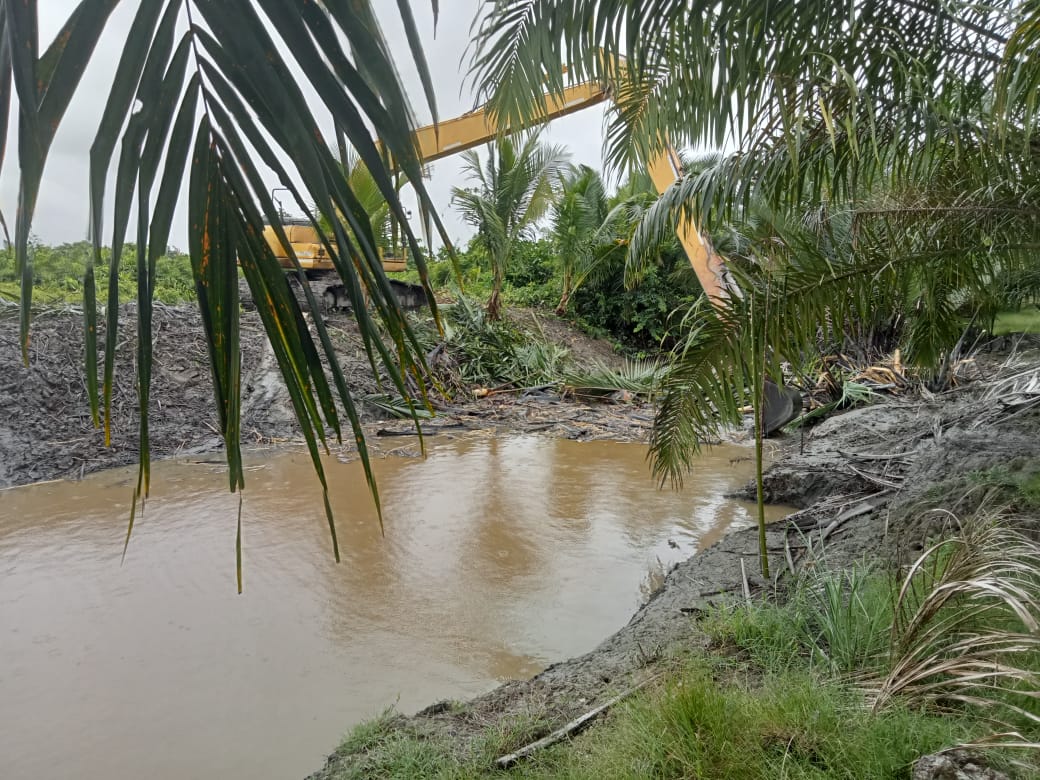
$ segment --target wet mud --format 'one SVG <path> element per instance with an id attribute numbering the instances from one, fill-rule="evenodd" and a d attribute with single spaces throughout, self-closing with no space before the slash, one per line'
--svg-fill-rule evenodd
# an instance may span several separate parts
<path id="1" fill-rule="evenodd" d="M 33 316 L 28 367 L 20 355 L 17 308 L 0 308 L 0 442 L 0 489 L 52 479 L 76 479 L 98 470 L 136 463 L 139 455 L 139 417 L 135 378 L 136 345 L 136 309 L 128 304 L 121 313 L 112 406 L 111 445 L 105 446 L 104 433 L 93 425 L 84 376 L 83 317 L 77 311 L 41 311 Z M 195 307 L 155 305 L 154 314 L 154 358 L 149 425 L 152 459 L 222 450 L 201 319 Z M 480 399 L 458 394 L 451 400 L 433 398 L 436 417 L 423 427 L 432 436 L 447 428 L 531 432 L 578 440 L 644 441 L 652 422 L 652 408 L 638 404 L 584 403 L 546 390 L 499 394 Z M 273 355 L 256 312 L 243 312 L 241 330 L 243 365 L 242 436 L 245 446 L 262 449 L 303 443 Z M 384 391 L 367 359 L 355 322 L 340 314 L 326 323 L 352 395 L 357 399 Z M 536 320 L 546 337 L 566 347 L 578 362 L 601 361 L 612 354 L 608 343 L 589 338 L 565 322 L 543 314 Z M 415 432 L 411 421 L 391 418 L 377 406 L 361 402 L 358 407 L 371 438 Z M 529 311 L 517 315 L 524 327 L 534 322 Z M 98 344 L 104 344 L 103 323 L 99 323 Z M 351 445 L 335 449 L 350 458 Z"/>
<path id="2" fill-rule="evenodd" d="M 909 563 L 917 557 L 927 539 L 950 524 L 953 514 L 929 512 L 936 507 L 965 514 L 990 499 L 972 477 L 993 467 L 1032 468 L 1040 464 L 1040 392 L 1016 393 L 1010 376 L 1025 374 L 1019 389 L 1040 376 L 1040 358 L 1035 352 L 1009 364 L 994 356 L 982 374 L 990 378 L 937 396 L 922 390 L 911 397 L 892 399 L 834 416 L 812 429 L 779 438 L 783 450 L 765 477 L 769 500 L 801 508 L 769 526 L 767 536 L 771 579 L 759 575 L 756 529 L 736 531 L 673 567 L 661 586 L 623 628 L 588 654 L 552 666 L 531 679 L 515 681 L 461 705 L 434 704 L 410 717 L 399 716 L 395 727 L 409 734 L 451 740 L 462 757 L 472 750 L 489 725 L 533 716 L 544 722 L 547 733 L 659 672 L 678 651 L 711 648 L 697 621 L 715 604 L 781 593 L 792 574 L 811 560 L 814 566 L 841 568 L 861 561 L 889 566 Z M 331 755 L 325 767 L 309 779 L 321 780 L 335 776 L 347 765 L 364 767 L 365 755 L 342 752 Z M 1031 511 L 1018 511 L 1010 522 L 1027 532 L 1040 533 L 1040 519 Z"/>

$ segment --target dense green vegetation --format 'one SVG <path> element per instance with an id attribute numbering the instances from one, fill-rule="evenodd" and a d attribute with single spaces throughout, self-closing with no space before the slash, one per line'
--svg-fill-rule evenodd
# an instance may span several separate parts
<path id="1" fill-rule="evenodd" d="M 639 280 L 631 284 L 626 283 L 624 254 L 621 250 L 600 263 L 569 296 L 569 306 L 564 316 L 594 336 L 613 340 L 621 352 L 641 356 L 655 354 L 674 345 L 682 332 L 682 311 L 700 295 L 692 270 L 676 244 L 661 252 L 657 263 L 647 269 Z M 551 310 L 557 305 L 563 290 L 563 278 L 559 270 L 560 250 L 552 237 L 516 241 L 501 290 L 502 306 L 536 307 Z M 494 282 L 490 264 L 481 245 L 474 240 L 467 248 L 456 253 L 455 258 L 463 282 L 465 294 L 474 299 L 486 301 L 491 296 Z M 443 298 L 452 299 L 459 294 L 453 265 L 445 251 L 430 266 L 430 282 Z M 414 270 L 400 278 L 418 282 L 418 273 Z"/>
<path id="2" fill-rule="evenodd" d="M 81 304 L 83 299 L 84 274 L 94 247 L 88 242 L 50 246 L 35 242 L 30 247 L 33 259 L 33 283 L 34 301 L 44 304 Z M 182 252 L 170 251 L 157 257 L 154 299 L 171 305 L 196 300 L 194 278 L 189 257 Z M 130 243 L 124 247 L 118 267 L 118 300 L 122 303 L 138 299 L 137 279 L 136 247 Z M 10 249 L 0 253 L 0 298 L 19 301 L 21 294 L 14 254 Z M 96 268 L 97 284 L 104 289 L 109 285 L 111 257 L 111 249 L 105 248 L 101 252 L 102 264 Z"/>

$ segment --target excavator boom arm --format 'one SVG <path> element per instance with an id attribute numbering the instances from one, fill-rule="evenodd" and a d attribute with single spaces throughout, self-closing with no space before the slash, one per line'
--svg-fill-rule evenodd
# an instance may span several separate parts
<path id="1" fill-rule="evenodd" d="M 414 132 L 416 145 L 423 162 L 432 162 L 491 141 L 503 132 L 508 133 L 523 128 L 502 127 L 493 119 L 486 105 L 464 115 L 419 128 Z M 721 257 L 715 253 L 709 243 L 691 222 L 680 219 L 676 232 L 691 265 L 710 300 L 721 303 L 740 293 L 731 280 Z M 604 102 L 609 98 L 609 91 L 601 85 L 590 81 L 566 87 L 560 95 L 546 94 L 544 108 L 537 119 L 527 126 L 535 126 Z M 676 151 L 669 146 L 648 163 L 648 171 L 656 189 L 660 195 L 681 176 L 681 165 Z"/>

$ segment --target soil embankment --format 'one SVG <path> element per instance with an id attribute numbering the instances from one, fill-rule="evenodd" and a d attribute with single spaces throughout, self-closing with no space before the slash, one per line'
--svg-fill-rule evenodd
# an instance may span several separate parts
<path id="1" fill-rule="evenodd" d="M 452 742 L 461 759 L 479 749 L 479 741 L 490 729 L 526 718 L 545 724 L 540 737 L 653 676 L 673 657 L 675 648 L 710 650 L 708 636 L 698 628 L 698 618 L 715 604 L 782 589 L 789 572 L 806 565 L 841 568 L 856 562 L 910 563 L 939 524 L 955 522 L 951 514 L 929 512 L 933 507 L 971 512 L 986 494 L 986 474 L 1036 474 L 1040 465 L 1040 364 L 1035 354 L 1016 368 L 994 361 L 983 373 L 990 378 L 942 395 L 889 400 L 833 417 L 800 437 L 793 436 L 784 441 L 786 451 L 766 477 L 769 500 L 801 507 L 799 511 L 770 526 L 767 536 L 772 582 L 759 577 L 756 529 L 738 531 L 675 567 L 646 605 L 634 615 L 628 625 L 586 655 L 553 665 L 532 679 L 508 683 L 463 705 L 435 704 L 413 716 L 397 718 L 393 728 L 415 738 Z M 365 775 L 366 754 L 342 749 L 311 780 Z M 1033 509 L 1016 514 L 1014 522 L 1032 533 L 1040 533 L 1040 523 Z"/>
<path id="2" fill-rule="evenodd" d="M 950 522 L 950 515 L 927 512 L 933 507 L 970 510 L 986 489 L 1002 483 L 1040 483 L 1040 360 L 1034 352 L 1013 366 L 991 357 L 978 373 L 984 379 L 940 395 L 921 393 L 846 412 L 783 442 L 785 454 L 765 478 L 769 501 L 801 507 L 800 511 L 769 527 L 770 568 L 778 581 L 811 559 L 815 565 L 841 567 L 862 559 L 906 562 L 915 558 L 937 523 Z M 464 755 L 490 726 L 519 717 L 536 718 L 546 733 L 654 674 L 674 647 L 705 647 L 708 641 L 695 619 L 714 603 L 769 591 L 777 585 L 758 576 L 756 531 L 738 531 L 674 568 L 656 593 L 627 626 L 586 655 L 554 665 L 530 680 L 510 682 L 462 706 L 435 704 L 414 716 L 397 718 L 396 727 L 418 737 L 449 738 Z M 0 308 L 0 487 L 83 474 L 137 461 L 134 311 L 128 307 L 119 337 L 111 448 L 91 423 L 83 378 L 82 317 L 72 312 L 41 313 L 35 318 L 29 368 L 20 363 L 16 312 Z M 155 307 L 151 435 L 153 458 L 220 449 L 201 323 L 194 308 Z M 574 439 L 643 440 L 652 422 L 652 409 L 634 404 L 585 404 L 541 390 L 438 403 L 438 417 L 424 426 L 431 435 L 446 427 L 541 432 Z M 247 313 L 242 322 L 243 384 L 242 431 L 247 443 L 260 447 L 294 443 L 299 435 L 258 319 Z M 352 320 L 339 317 L 328 324 L 352 391 L 360 397 L 380 390 Z M 543 336 L 568 347 L 578 360 L 609 358 L 609 347 L 588 339 L 560 322 L 539 322 Z M 363 405 L 372 440 L 410 430 L 409 421 L 385 419 L 376 406 Z M 365 754 L 333 754 L 315 779 L 336 777 L 345 766 L 365 767 Z M 1036 532 L 1040 525 L 1028 510 L 1015 520 Z"/>
<path id="3" fill-rule="evenodd" d="M 0 465 L 0 488 L 59 478 L 76 478 L 103 469 L 135 463 L 139 454 L 136 379 L 136 310 L 131 304 L 122 311 L 112 404 L 112 444 L 106 448 L 103 433 L 92 425 L 84 376 L 83 317 L 75 311 L 42 311 L 33 316 L 29 367 L 22 364 L 19 346 L 17 308 L 0 306 Z M 151 387 L 150 446 L 153 459 L 221 450 L 202 323 L 196 307 L 155 305 L 153 317 L 154 362 Z M 653 413 L 641 405 L 584 404 L 547 391 L 523 393 L 499 392 L 482 399 L 434 400 L 438 414 L 424 429 L 434 435 L 442 427 L 541 432 L 571 439 L 645 440 Z M 242 439 L 248 447 L 271 447 L 302 442 L 284 386 L 257 314 L 244 311 L 241 322 L 242 380 Z M 354 399 L 382 391 L 368 361 L 354 319 L 337 315 L 326 324 Z M 519 320 L 525 327 L 537 325 L 547 339 L 567 348 L 578 363 L 600 361 L 611 356 L 610 345 L 590 338 L 564 322 L 546 315 L 532 320 L 529 311 Z M 411 421 L 390 418 L 379 406 L 362 402 L 359 410 L 373 437 L 414 431 Z M 99 346 L 104 344 L 103 323 L 99 323 Z"/>

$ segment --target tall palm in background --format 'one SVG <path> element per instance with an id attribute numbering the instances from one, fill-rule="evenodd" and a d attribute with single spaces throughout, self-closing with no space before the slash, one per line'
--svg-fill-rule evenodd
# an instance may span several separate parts
<path id="1" fill-rule="evenodd" d="M 453 203 L 467 222 L 476 228 L 475 240 L 485 251 L 493 270 L 493 286 L 487 305 L 488 318 L 496 321 L 500 316 L 502 286 L 516 243 L 530 233 L 551 207 L 559 187 L 560 174 L 567 162 L 567 153 L 560 147 L 542 144 L 536 135 L 530 135 L 519 144 L 507 137 L 497 140 L 491 147 L 486 161 L 482 161 L 477 151 L 463 152 L 463 169 L 475 183 L 474 188 L 453 187 Z"/>
<path id="2" fill-rule="evenodd" d="M 270 170 L 316 227 L 351 296 L 371 362 L 383 364 L 401 394 L 407 398 L 406 375 L 416 371 L 421 351 L 385 279 L 370 219 L 330 147 L 356 150 L 392 214 L 407 224 L 384 158 L 389 154 L 415 188 L 421 203 L 429 204 L 410 130 L 416 124 L 372 3 L 367 0 L 327 0 L 320 4 L 297 0 L 139 0 L 90 153 L 90 199 L 94 262 L 100 262 L 102 240 L 111 240 L 113 264 L 118 264 L 133 214 L 138 286 L 137 327 L 141 462 L 135 498 L 147 496 L 149 484 L 148 419 L 152 357 L 151 304 L 157 258 L 165 252 L 182 183 L 187 182 L 190 254 L 209 348 L 220 427 L 226 446 L 232 492 L 244 484 L 239 438 L 240 364 L 237 277 L 241 268 L 267 332 L 322 485 L 326 481 L 319 456 L 329 430 L 339 438 L 345 413 L 360 443 L 366 471 L 369 466 L 356 410 L 323 323 L 315 318 L 316 338 L 310 335 L 279 264 L 261 236 L 265 221 L 278 226 L 280 216 L 261 168 Z M 40 45 L 37 0 L 0 1 L 0 133 L 6 134 L 12 101 L 18 116 L 21 187 L 13 239 L 22 283 L 22 352 L 28 363 L 33 272 L 28 240 L 43 172 L 54 135 L 118 0 L 81 0 L 51 44 Z M 95 421 L 108 429 L 119 309 L 115 281 L 108 290 L 103 381 L 98 384 L 96 298 L 92 264 L 85 278 L 85 344 L 87 384 Z M 435 114 L 432 84 L 409 2 L 401 0 L 393 12 L 404 26 L 428 104 Z M 425 268 L 415 239 L 404 229 L 424 280 Z M 336 213 L 343 217 L 322 228 L 318 215 Z M 326 492 L 326 510 L 337 556 L 335 533 Z M 105 185 L 114 166 L 114 194 Z M 377 335 L 379 320 L 391 346 Z"/>
<path id="3" fill-rule="evenodd" d="M 566 312 L 571 295 L 583 275 L 587 274 L 593 262 L 601 233 L 609 212 L 609 205 L 604 183 L 598 172 L 587 166 L 582 165 L 566 172 L 561 180 L 559 196 L 552 207 L 552 225 L 550 234 L 556 254 L 561 283 L 561 297 L 555 312 L 561 316 Z"/>
<path id="4" fill-rule="evenodd" d="M 630 247 L 635 262 L 687 215 L 709 231 L 721 224 L 744 225 L 741 258 L 733 264 L 744 293 L 720 307 L 701 306 L 688 320 L 692 325 L 667 381 L 652 442 L 658 474 L 680 480 L 698 446 L 753 399 L 754 377 L 779 376 L 784 360 L 801 364 L 822 345 L 867 323 L 904 321 L 908 357 L 926 369 L 943 363 L 967 321 L 992 309 L 1002 279 L 1034 278 L 1040 229 L 1040 160 L 1033 136 L 1040 75 L 1040 1 L 1002 0 L 984 4 L 954 0 L 725 0 L 498 0 L 488 1 L 475 27 L 472 75 L 501 118 L 527 122 L 544 110 L 544 94 L 590 78 L 610 83 L 616 104 L 607 121 L 606 157 L 617 166 L 648 158 L 663 142 L 735 149 L 704 169 L 683 178 L 648 212 Z"/>

